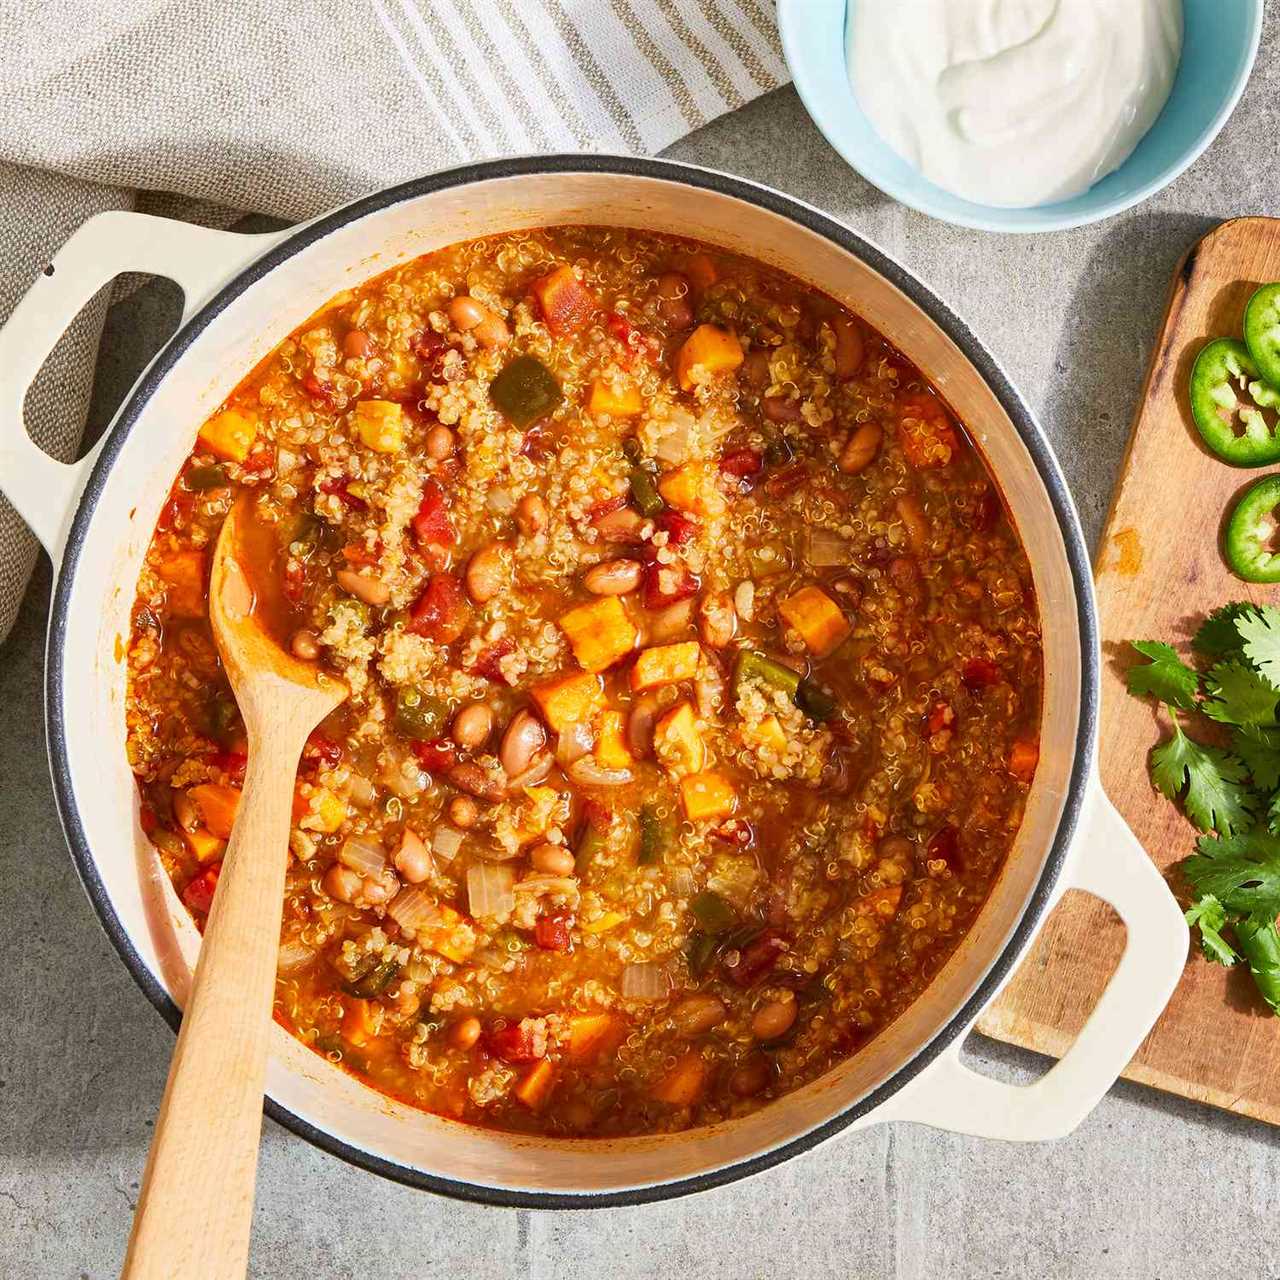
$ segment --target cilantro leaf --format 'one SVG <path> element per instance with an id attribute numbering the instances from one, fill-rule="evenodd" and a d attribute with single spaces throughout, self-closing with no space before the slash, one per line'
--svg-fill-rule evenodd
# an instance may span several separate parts
<path id="1" fill-rule="evenodd" d="M 1239 660 L 1231 660 L 1215 665 L 1207 675 L 1207 685 L 1210 697 L 1201 708 L 1208 717 L 1220 722 L 1239 726 L 1270 725 L 1276 724 L 1276 705 L 1280 698 L 1280 689 Z"/>
<path id="2" fill-rule="evenodd" d="M 1233 602 L 1223 606 L 1209 614 L 1192 640 L 1192 647 L 1200 653 L 1215 657 L 1223 657 L 1238 653 L 1242 646 L 1241 638 L 1236 629 L 1236 619 L 1253 611 L 1255 606 L 1248 602 Z"/>
<path id="3" fill-rule="evenodd" d="M 1216 830 L 1227 836 L 1247 830 L 1252 824 L 1255 799 L 1243 784 L 1245 769 L 1239 761 L 1221 750 L 1195 742 L 1184 734 L 1175 717 L 1173 736 L 1152 750 L 1150 761 L 1152 779 L 1159 790 L 1169 799 L 1176 800 L 1186 787 L 1184 806 L 1188 817 L 1203 831 Z"/>
<path id="4" fill-rule="evenodd" d="M 1138 653 L 1150 659 L 1149 663 L 1132 667 L 1127 673 L 1128 690 L 1136 696 L 1150 695 L 1170 705 L 1186 710 L 1194 709 L 1199 685 L 1199 675 L 1181 660 L 1171 645 L 1155 641 L 1132 641 L 1132 646 Z"/>
<path id="5" fill-rule="evenodd" d="M 1248 771 L 1254 787 L 1264 791 L 1272 791 L 1280 786 L 1280 732 L 1257 726 L 1235 728 L 1232 734 L 1232 752 L 1241 759 Z"/>
<path id="6" fill-rule="evenodd" d="M 1245 612 L 1235 618 L 1235 626 L 1243 643 L 1243 651 L 1246 658 L 1261 675 L 1273 682 L 1280 681 L 1280 610 L 1270 605 L 1263 605 Z"/>
<path id="7" fill-rule="evenodd" d="M 1188 926 L 1200 928 L 1201 948 L 1207 959 L 1230 968 L 1238 958 L 1232 947 L 1220 934 L 1226 923 L 1226 913 L 1220 901 L 1211 894 L 1205 894 L 1184 914 Z"/>
<path id="8" fill-rule="evenodd" d="M 1240 953 L 1247 963 L 1260 994 L 1273 1012 L 1280 1013 L 1280 934 L 1277 930 L 1275 918 L 1263 916 L 1236 922 L 1233 927 Z"/>
<path id="9" fill-rule="evenodd" d="M 1280 790 L 1271 797 L 1267 811 L 1267 829 L 1274 835 L 1280 835 Z"/>
<path id="10" fill-rule="evenodd" d="M 1183 862 L 1183 872 L 1198 894 L 1212 894 L 1230 912 L 1272 920 L 1280 913 L 1280 837 L 1260 831 L 1225 838 L 1201 837 L 1197 840 L 1197 853 Z"/>

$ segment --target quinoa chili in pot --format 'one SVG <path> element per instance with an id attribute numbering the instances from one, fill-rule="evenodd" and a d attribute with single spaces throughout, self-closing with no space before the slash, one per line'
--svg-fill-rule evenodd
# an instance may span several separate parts
<path id="1" fill-rule="evenodd" d="M 974 920 L 1014 841 L 1037 760 L 1043 672 L 1030 566 L 983 461 L 935 390 L 887 340 L 822 293 L 757 263 L 667 235 L 595 226 L 495 235 L 428 254 L 335 298 L 260 363 L 204 425 L 163 510 L 138 587 L 129 653 L 128 754 L 141 789 L 144 825 L 197 924 L 209 910 L 245 773 L 245 733 L 210 634 L 206 595 L 210 553 L 230 504 L 248 489 L 266 535 L 254 571 L 285 604 L 268 623 L 284 646 L 342 676 L 353 695 L 312 734 L 298 769 L 275 1014 L 304 1043 L 386 1093 L 436 1113 L 502 1129 L 556 1135 L 630 1135 L 679 1130 L 740 1115 L 818 1076 L 865 1044 L 922 992 Z"/>

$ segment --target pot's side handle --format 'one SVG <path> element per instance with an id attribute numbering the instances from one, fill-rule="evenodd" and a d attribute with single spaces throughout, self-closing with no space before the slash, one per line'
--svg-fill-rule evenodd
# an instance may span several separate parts
<path id="1" fill-rule="evenodd" d="M 975 1072 L 959 1060 L 961 1038 L 877 1113 L 875 1119 L 908 1120 L 959 1133 L 1017 1141 L 1049 1140 L 1070 1134 L 1110 1088 L 1160 1015 L 1180 978 L 1187 958 L 1188 930 L 1176 901 L 1151 860 L 1095 780 L 1091 787 L 1087 810 L 1064 885 L 1085 890 L 1111 904 L 1127 926 L 1126 947 L 1115 973 L 1082 1030 L 1060 1062 L 1034 1083 L 1024 1086 L 1005 1084 Z"/>
<path id="2" fill-rule="evenodd" d="M 229 277 L 277 240 L 280 234 L 248 235 L 213 230 L 174 220 L 114 210 L 89 219 L 67 241 L 17 305 L 0 332 L 0 483 L 6 496 L 57 564 L 74 508 L 97 450 L 71 466 L 54 460 L 32 441 L 24 425 L 24 401 L 31 383 L 53 347 L 87 300 L 120 273 L 134 271 L 167 276 L 183 288 L 185 322 Z"/>

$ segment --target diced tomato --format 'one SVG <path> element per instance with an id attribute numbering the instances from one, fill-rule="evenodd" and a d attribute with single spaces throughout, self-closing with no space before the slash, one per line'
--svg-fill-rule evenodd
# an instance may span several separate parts
<path id="1" fill-rule="evenodd" d="M 423 362 L 427 379 L 433 379 L 439 376 L 443 369 L 444 356 L 449 348 L 449 344 L 446 338 L 432 330 L 426 328 L 413 339 L 412 346 L 415 353 Z"/>
<path id="2" fill-rule="evenodd" d="M 773 930 L 767 930 L 740 950 L 729 952 L 724 967 L 727 975 L 734 984 L 741 987 L 750 987 L 763 978 L 776 964 L 778 959 L 787 949 L 787 942 Z M 736 957 L 733 963 L 728 963 L 731 957 Z"/>
<path id="3" fill-rule="evenodd" d="M 507 683 L 501 668 L 502 659 L 514 652 L 514 641 L 508 637 L 504 637 L 486 648 L 480 653 L 472 666 L 468 669 L 470 674 L 476 675 L 497 683 Z"/>
<path id="4" fill-rule="evenodd" d="M 491 1055 L 505 1062 L 516 1064 L 537 1061 L 542 1055 L 538 1053 L 531 1030 L 525 1022 L 513 1023 L 500 1017 L 485 1035 L 485 1047 Z"/>
<path id="5" fill-rule="evenodd" d="M 183 902 L 193 911 L 205 915 L 210 909 L 220 874 L 221 860 L 205 868 L 200 874 L 187 884 L 182 893 Z"/>
<path id="6" fill-rule="evenodd" d="M 948 703 L 939 700 L 931 708 L 928 714 L 926 722 L 927 732 L 932 736 L 952 728 L 955 723 L 955 713 Z"/>
<path id="7" fill-rule="evenodd" d="M 643 585 L 643 597 L 645 608 L 660 609 L 688 598 L 697 593 L 699 586 L 699 579 L 682 565 L 662 565 L 654 560 L 645 566 Z"/>
<path id="8" fill-rule="evenodd" d="M 302 386 L 309 396 L 327 405 L 331 405 L 333 401 L 333 389 L 329 384 L 318 379 L 314 373 L 309 373 L 302 379 Z"/>
<path id="9" fill-rule="evenodd" d="M 768 496 L 776 498 L 787 496 L 804 484 L 808 474 L 808 470 L 803 463 L 793 463 L 774 472 L 764 482 L 763 487 Z"/>
<path id="10" fill-rule="evenodd" d="M 314 731 L 309 737 L 304 748 L 304 758 L 311 759 L 330 767 L 334 767 L 341 761 L 343 754 L 343 747 L 318 731 Z"/>
<path id="11" fill-rule="evenodd" d="M 1032 781 L 1038 764 L 1039 754 L 1039 744 L 1035 740 L 1019 739 L 1012 744 L 1008 759 L 1008 768 L 1010 773 L 1020 781 L 1027 783 Z"/>
<path id="12" fill-rule="evenodd" d="M 411 525 L 415 538 L 420 546 L 452 546 L 456 540 L 456 534 L 449 517 L 447 498 L 435 478 L 429 477 L 424 484 L 422 498 L 416 515 L 412 518 Z"/>
<path id="13" fill-rule="evenodd" d="M 712 837 L 739 849 L 745 849 L 750 848 L 754 841 L 754 831 L 749 821 L 739 818 L 732 818 L 712 829 L 711 833 Z"/>
<path id="14" fill-rule="evenodd" d="M 354 564 L 373 565 L 379 562 L 383 549 L 383 544 L 379 538 L 372 550 L 368 548 L 362 543 L 354 543 L 346 545 L 342 552 L 344 559 L 349 563 Z"/>
<path id="15" fill-rule="evenodd" d="M 282 579 L 282 592 L 287 600 L 294 605 L 301 601 L 305 587 L 305 572 L 302 562 L 290 559 L 287 564 Z"/>
<path id="16" fill-rule="evenodd" d="M 326 494 L 336 494 L 345 506 L 354 510 L 367 510 L 367 504 L 364 499 L 349 492 L 348 486 L 349 482 L 345 477 L 328 477 L 321 481 L 318 487 L 320 492 Z"/>
<path id="17" fill-rule="evenodd" d="M 228 750 L 215 753 L 210 759 L 209 764 L 225 773 L 232 784 L 237 785 L 243 784 L 247 763 L 247 753 L 239 751 Z"/>
<path id="18" fill-rule="evenodd" d="M 594 799 L 588 799 L 584 802 L 583 811 L 583 822 L 600 835 L 608 832 L 612 820 L 612 813 L 606 806 Z"/>
<path id="19" fill-rule="evenodd" d="M 624 315 L 615 311 L 610 311 L 606 318 L 606 328 L 613 337 L 625 346 L 632 346 L 636 329 Z"/>
<path id="20" fill-rule="evenodd" d="M 241 465 L 244 470 L 260 476 L 274 469 L 276 459 L 273 451 L 269 449 L 260 449 L 249 455 Z"/>
<path id="21" fill-rule="evenodd" d="M 639 355 L 651 361 L 657 360 L 659 352 L 658 342 L 651 335 L 645 335 L 631 323 L 627 317 L 615 311 L 608 313 L 605 324 L 608 331 L 619 343 L 623 348 L 622 364 L 629 369 L 635 357 Z"/>
<path id="22" fill-rule="evenodd" d="M 596 309 L 596 300 L 571 267 L 563 265 L 533 283 L 532 287 L 547 327 L 556 337 L 576 332 L 585 326 Z"/>
<path id="23" fill-rule="evenodd" d="M 928 393 L 922 392 L 904 396 L 898 406 L 900 439 L 906 460 L 916 469 L 930 469 L 948 465 L 959 447 L 959 442 L 947 410 L 940 401 Z"/>
<path id="24" fill-rule="evenodd" d="M 926 860 L 943 860 L 952 871 L 963 870 L 963 860 L 960 848 L 958 830 L 949 824 L 939 829 L 929 840 L 926 847 Z"/>
<path id="25" fill-rule="evenodd" d="M 566 913 L 558 913 L 541 917 L 536 921 L 534 935 L 536 944 L 540 949 L 557 952 L 568 952 L 572 950 L 571 928 L 573 917 Z"/>
<path id="26" fill-rule="evenodd" d="M 175 525 L 187 523 L 199 495 L 183 490 L 176 490 L 162 509 L 157 525 L 158 532 L 169 532 Z"/>
<path id="27" fill-rule="evenodd" d="M 454 575 L 441 572 L 433 575 L 411 608 L 408 630 L 414 634 L 421 635 L 445 644 L 451 643 L 460 636 L 466 624 L 466 598 L 462 583 Z"/>
<path id="28" fill-rule="evenodd" d="M 668 536 L 667 545 L 672 546 L 684 545 L 694 537 L 698 529 L 698 523 L 672 508 L 665 508 L 656 519 L 657 530 L 666 532 Z"/>
<path id="29" fill-rule="evenodd" d="M 961 673 L 961 681 L 970 692 L 977 693 L 998 683 L 1001 676 L 1000 669 L 994 662 L 982 657 L 973 657 L 964 663 Z"/>
<path id="30" fill-rule="evenodd" d="M 624 493 L 600 501 L 592 505 L 588 510 L 588 518 L 592 523 L 625 507 L 628 502 L 628 495 Z"/>
<path id="31" fill-rule="evenodd" d="M 438 738 L 430 741 L 416 740 L 411 745 L 417 759 L 422 768 L 431 773 L 444 773 L 453 767 L 456 762 L 456 750 L 454 745 L 448 738 Z"/>
<path id="32" fill-rule="evenodd" d="M 749 448 L 739 448 L 723 455 L 720 462 L 720 470 L 726 474 L 742 479 L 749 479 L 761 473 L 764 468 L 764 458 L 762 452 Z"/>

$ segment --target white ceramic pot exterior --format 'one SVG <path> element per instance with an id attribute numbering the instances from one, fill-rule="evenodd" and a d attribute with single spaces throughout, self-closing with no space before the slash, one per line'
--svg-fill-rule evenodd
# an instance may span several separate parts
<path id="1" fill-rule="evenodd" d="M 769 262 L 837 297 L 885 333 L 936 383 L 981 445 L 1030 553 L 1044 627 L 1046 678 L 1041 761 L 1016 846 L 976 924 L 924 995 L 869 1046 L 820 1080 L 742 1120 L 668 1137 L 556 1142 L 490 1132 L 414 1111 L 369 1090 L 278 1030 L 268 1077 L 269 1110 L 313 1141 L 391 1177 L 470 1198 L 545 1206 L 634 1202 L 699 1189 L 769 1165 L 845 1126 L 894 1119 L 1008 1139 L 1046 1139 L 1070 1132 L 1112 1083 L 1163 1008 L 1186 959 L 1186 929 L 1167 887 L 1100 791 L 1094 758 L 1098 658 L 1087 560 L 1069 496 L 1047 445 L 1001 371 L 956 318 L 897 263 L 813 209 L 738 180 L 664 163 L 603 158 L 561 157 L 481 165 L 390 190 L 279 236 L 245 237 L 127 213 L 100 214 L 75 233 L 0 333 L 0 482 L 60 568 L 48 644 L 47 699 L 51 761 L 63 824 L 90 897 L 136 979 L 171 1020 L 184 997 L 199 938 L 139 827 L 137 794 L 124 754 L 125 643 L 138 569 L 162 504 L 200 423 L 258 360 L 333 294 L 426 251 L 474 236 L 548 224 L 589 223 L 672 229 Z M 1053 902 L 1070 886 L 1110 901 L 1128 925 L 1129 946 L 1107 992 L 1067 1056 L 1037 1083 L 1020 1089 L 977 1075 L 958 1062 L 963 1035 L 1010 972 Z M 87 296 L 126 269 L 170 275 L 185 289 L 184 324 L 140 380 L 96 454 L 70 468 L 52 461 L 32 445 L 21 428 L 22 396 L 42 360 Z"/>

